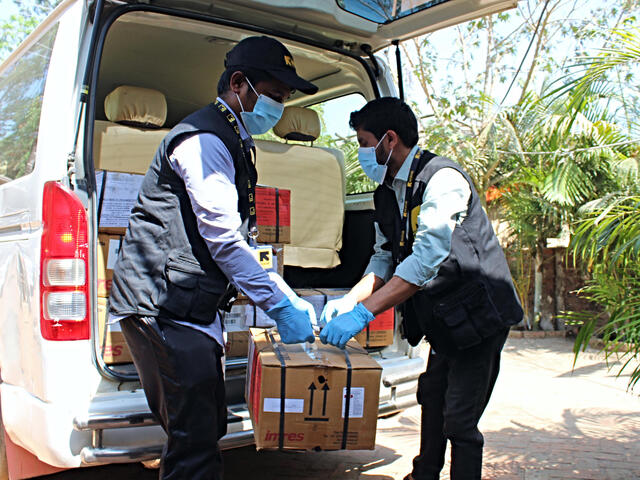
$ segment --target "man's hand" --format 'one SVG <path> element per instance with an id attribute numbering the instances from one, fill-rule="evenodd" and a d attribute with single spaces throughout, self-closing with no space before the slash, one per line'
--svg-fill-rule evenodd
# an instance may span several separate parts
<path id="1" fill-rule="evenodd" d="M 328 343 L 338 347 L 344 349 L 347 342 L 354 336 L 367 326 L 367 324 L 374 319 L 374 315 L 370 312 L 360 302 L 349 312 L 338 316 L 325 326 L 320 334 L 320 338 L 323 343 Z"/>
<path id="2" fill-rule="evenodd" d="M 320 325 L 324 326 L 337 316 L 351 311 L 355 307 L 357 302 L 350 297 L 346 295 L 344 296 L 330 301 L 325 305 L 320 318 Z"/>
<path id="3" fill-rule="evenodd" d="M 315 312 L 310 304 L 296 296 L 291 297 L 286 297 L 270 309 L 265 312 L 269 317 L 275 321 L 283 343 L 287 344 L 307 342 L 314 342 L 315 340 L 312 325 L 316 318 Z"/>

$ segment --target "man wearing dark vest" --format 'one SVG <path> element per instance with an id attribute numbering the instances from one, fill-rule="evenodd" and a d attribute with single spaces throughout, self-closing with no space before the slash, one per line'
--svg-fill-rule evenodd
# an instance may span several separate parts
<path id="1" fill-rule="evenodd" d="M 483 438 L 477 426 L 489 399 L 499 371 L 500 355 L 510 327 L 520 321 L 523 313 L 504 255 L 470 178 L 457 163 L 418 147 L 417 121 L 411 109 L 399 99 L 387 97 L 371 101 L 360 110 L 351 114 L 350 125 L 355 129 L 360 147 L 359 159 L 364 172 L 380 185 L 374 193 L 376 242 L 373 255 L 362 279 L 346 296 L 328 303 L 321 317 L 321 322 L 328 322 L 321 333 L 320 340 L 343 348 L 348 340 L 360 331 L 378 314 L 394 306 L 402 313 L 404 334 L 411 345 L 417 345 L 425 336 L 431 347 L 427 369 L 419 379 L 418 400 L 422 407 L 421 446 L 412 471 L 405 480 L 437 480 L 443 466 L 447 439 L 451 442 L 451 479 L 481 479 Z"/>
<path id="2" fill-rule="evenodd" d="M 274 126 L 282 114 L 284 102 L 295 89 L 312 95 L 318 88 L 297 75 L 291 53 L 277 40 L 263 36 L 245 38 L 226 54 L 224 74 L 219 79 L 217 100 L 184 119 L 169 132 L 160 145 L 142 184 L 114 271 L 109 313 L 111 321 L 120 321 L 151 410 L 167 433 L 160 471 L 160 479 L 222 480 L 222 461 L 217 441 L 226 433 L 227 412 L 221 358 L 223 354 L 223 332 L 220 309 L 227 308 L 235 289 L 241 290 L 274 320 L 284 343 L 313 341 L 313 306 L 292 294 L 281 279 L 268 275 L 255 258 L 247 241 L 256 235 L 255 188 L 257 178 L 252 135 L 264 133 Z"/>

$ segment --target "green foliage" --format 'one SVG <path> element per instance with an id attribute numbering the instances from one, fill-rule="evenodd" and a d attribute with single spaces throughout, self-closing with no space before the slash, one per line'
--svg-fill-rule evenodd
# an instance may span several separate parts
<path id="1" fill-rule="evenodd" d="M 0 62 L 2 62 L 36 27 L 62 0 L 36 0 L 22 1 L 12 0 L 18 8 L 18 13 L 13 15 L 1 26 L 0 35 Z"/>
<path id="2" fill-rule="evenodd" d="M 579 258 L 592 267 L 592 278 L 580 292 L 583 297 L 594 302 L 603 308 L 604 316 L 589 312 L 567 312 L 566 319 L 581 327 L 574 346 L 576 357 L 586 348 L 593 336 L 601 337 L 607 357 L 614 356 L 625 361 L 617 374 L 619 375 L 628 368 L 632 370 L 629 385 L 632 389 L 640 379 L 640 196 L 618 198 L 605 208 L 591 210 L 579 224 L 572 241 L 571 247 L 575 258 Z"/>

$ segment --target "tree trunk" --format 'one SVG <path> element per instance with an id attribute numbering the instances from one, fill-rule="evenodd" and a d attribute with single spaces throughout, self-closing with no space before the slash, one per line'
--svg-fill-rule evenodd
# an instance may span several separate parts
<path id="1" fill-rule="evenodd" d="M 533 319 L 532 326 L 534 328 L 539 325 L 542 313 L 543 279 L 543 250 L 539 243 L 536 247 L 535 260 L 534 283 Z"/>
<path id="2" fill-rule="evenodd" d="M 556 330 L 564 331 L 565 327 L 564 319 L 560 318 L 559 316 L 565 309 L 565 300 L 564 296 L 565 286 L 564 249 L 555 249 L 555 298 Z"/>

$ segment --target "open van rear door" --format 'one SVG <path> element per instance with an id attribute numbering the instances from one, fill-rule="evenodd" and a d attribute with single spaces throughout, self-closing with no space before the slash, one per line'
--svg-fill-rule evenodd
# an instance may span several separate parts
<path id="1" fill-rule="evenodd" d="M 278 34 L 289 34 L 294 37 L 306 39 L 327 47 L 345 48 L 360 52 L 360 45 L 367 44 L 374 51 L 384 48 L 394 40 L 403 40 L 473 19 L 515 7 L 518 0 L 298 0 L 147 0 L 147 4 L 192 12 L 237 22 L 245 26 L 252 26 L 267 33 Z M 134 0 L 129 3 L 140 3 Z"/>

